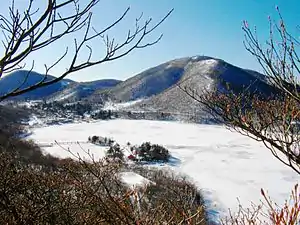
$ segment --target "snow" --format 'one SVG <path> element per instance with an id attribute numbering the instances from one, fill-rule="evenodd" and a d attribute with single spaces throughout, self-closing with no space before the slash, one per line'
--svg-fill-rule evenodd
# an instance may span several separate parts
<path id="1" fill-rule="evenodd" d="M 121 180 L 127 184 L 129 186 L 134 188 L 135 187 L 143 187 L 143 186 L 151 183 L 153 182 L 140 175 L 136 173 L 132 172 L 121 172 L 120 174 Z"/>
<path id="2" fill-rule="evenodd" d="M 136 100 L 122 103 L 106 102 L 105 103 L 105 104 L 102 110 L 108 110 L 115 111 L 123 109 L 127 107 L 132 106 L 135 104 L 140 102 L 144 100 L 145 99 L 140 99 Z"/>
<path id="3" fill-rule="evenodd" d="M 165 166 L 175 171 L 188 175 L 202 191 L 209 205 L 211 212 L 217 210 L 222 216 L 230 207 L 234 213 L 238 206 L 237 197 L 244 207 L 249 207 L 251 201 L 259 205 L 261 197 L 259 189 L 264 188 L 276 203 L 283 204 L 295 184 L 299 182 L 299 178 L 297 174 L 274 158 L 269 151 L 260 143 L 236 133 L 232 132 L 221 126 L 211 125 L 188 124 L 177 122 L 134 120 L 112 120 L 108 121 L 99 121 L 92 123 L 84 123 L 57 125 L 34 129 L 31 138 L 42 143 L 50 143 L 54 141 L 86 141 L 88 136 L 95 135 L 112 137 L 124 147 L 128 141 L 132 144 L 140 144 L 146 141 L 163 145 L 169 149 L 173 157 L 170 163 Z M 88 149 L 93 153 L 95 158 L 100 158 L 104 156 L 104 149 L 86 143 L 81 146 L 75 145 L 68 146 L 73 152 L 88 157 L 84 150 Z M 69 155 L 60 147 L 56 145 L 43 149 L 49 153 L 63 158 Z M 124 174 L 125 179 L 131 185 L 140 183 L 142 179 L 138 175 Z"/>
<path id="4" fill-rule="evenodd" d="M 62 86 L 66 86 L 70 84 L 70 82 L 68 81 L 62 80 L 61 83 Z"/>
<path id="5" fill-rule="evenodd" d="M 76 91 L 73 91 L 73 92 L 66 94 L 62 94 L 54 99 L 56 100 L 54 101 L 62 101 L 75 95 L 76 93 Z"/>
<path id="6" fill-rule="evenodd" d="M 204 60 L 204 64 L 209 65 L 213 65 L 213 66 L 219 63 L 218 62 L 218 61 L 214 59 L 207 59 L 209 60 Z"/>
<path id="7" fill-rule="evenodd" d="M 20 107 L 32 108 L 32 107 L 37 105 L 38 104 L 42 102 L 42 100 L 33 100 L 29 101 L 19 102 L 16 104 Z"/>
<path id="8" fill-rule="evenodd" d="M 103 157 L 105 156 L 105 152 L 107 149 L 107 147 L 104 147 L 85 142 L 86 143 L 78 143 L 75 141 L 70 144 L 61 143 L 60 144 L 58 140 L 58 144 L 54 142 L 37 142 L 38 145 L 42 148 L 44 152 L 60 158 L 67 158 L 78 159 L 79 156 L 83 159 L 87 160 L 104 158 Z"/>
<path id="9" fill-rule="evenodd" d="M 29 127 L 30 126 L 42 125 L 43 123 L 43 121 L 36 116 L 34 115 L 32 115 L 29 120 L 28 123 Z"/>

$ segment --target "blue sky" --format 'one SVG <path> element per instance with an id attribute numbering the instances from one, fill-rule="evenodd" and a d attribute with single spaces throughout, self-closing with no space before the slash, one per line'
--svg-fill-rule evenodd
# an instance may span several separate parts
<path id="1" fill-rule="evenodd" d="M 113 62 L 107 63 L 74 74 L 68 77 L 80 81 L 93 80 L 107 78 L 125 79 L 134 75 L 146 69 L 157 65 L 166 61 L 181 57 L 199 55 L 205 55 L 220 58 L 228 62 L 241 67 L 259 70 L 259 66 L 254 59 L 243 47 L 243 34 L 241 26 L 243 20 L 247 20 L 251 26 L 256 25 L 261 39 L 266 40 L 268 33 L 268 16 L 278 20 L 275 6 L 278 5 L 290 30 L 299 36 L 295 29 L 300 18 L 299 10 L 300 6 L 299 0 L 279 0 L 275 1 L 269 0 L 101 0 L 99 4 L 94 10 L 94 15 L 93 22 L 95 27 L 100 29 L 114 20 L 129 6 L 131 7 L 128 17 L 117 27 L 109 33 L 120 41 L 126 35 L 129 28 L 133 28 L 136 18 L 143 12 L 145 18 L 150 17 L 155 21 L 161 18 L 173 7 L 175 12 L 150 36 L 153 40 L 162 32 L 164 35 L 163 39 L 155 46 L 145 49 L 140 49 L 133 52 L 126 57 Z M 43 64 L 52 62 L 57 54 L 62 53 L 67 45 L 71 43 L 72 39 L 67 38 L 44 50 L 31 56 L 29 60 L 35 59 L 35 70 L 42 73 L 44 72 Z M 92 43 L 95 56 L 101 56 L 104 50 L 101 46 L 102 42 L 98 40 Z M 51 74 L 58 75 L 65 69 L 67 61 L 63 61 L 61 65 L 52 70 Z M 26 0 L 15 0 L 21 5 L 27 2 Z M 5 3 L 0 10 L 2 13 L 5 8 Z"/>

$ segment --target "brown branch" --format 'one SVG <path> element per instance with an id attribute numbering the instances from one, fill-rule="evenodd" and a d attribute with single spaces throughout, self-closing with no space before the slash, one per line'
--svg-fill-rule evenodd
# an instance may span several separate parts
<path id="1" fill-rule="evenodd" d="M 126 9 L 123 14 L 109 25 L 100 31 L 96 31 L 92 24 L 92 10 L 100 0 L 89 0 L 82 8 L 78 5 L 83 0 L 66 0 L 57 4 L 56 0 L 49 0 L 46 8 L 42 14 L 34 21 L 32 15 L 36 16 L 37 10 L 32 12 L 32 8 L 33 1 L 31 0 L 25 12 L 21 15 L 14 5 L 10 8 L 10 17 L 0 16 L 0 27 L 7 43 L 3 42 L 5 49 L 4 55 L 0 60 L 0 77 L 6 73 L 20 67 L 19 65 L 32 53 L 50 45 L 60 39 L 69 35 L 85 29 L 81 41 L 74 39 L 75 47 L 75 52 L 71 57 L 71 61 L 67 70 L 54 79 L 50 80 L 45 79 L 29 87 L 22 89 L 18 87 L 11 92 L 0 97 L 0 102 L 10 97 L 14 97 L 39 88 L 53 84 L 61 80 L 68 75 L 77 71 L 104 63 L 104 62 L 116 60 L 125 56 L 136 49 L 146 48 L 155 44 L 161 40 L 162 36 L 161 34 L 155 41 L 142 43 L 151 33 L 169 17 L 173 10 L 171 10 L 159 21 L 151 26 L 152 19 L 147 19 L 143 26 L 139 26 L 142 16 L 136 19 L 135 24 L 135 31 L 132 33 L 129 29 L 128 35 L 122 43 L 116 43 L 114 38 L 110 39 L 106 36 L 107 38 L 105 43 L 107 52 L 103 58 L 92 60 L 93 54 L 100 55 L 92 51 L 92 47 L 89 43 L 97 38 L 103 38 L 106 33 L 120 23 L 126 16 L 131 8 Z M 58 65 L 63 59 L 69 56 L 67 47 L 66 52 L 61 56 L 51 65 L 45 65 L 45 78 L 49 74 L 51 69 Z M 77 64 L 78 58 L 84 47 L 88 47 L 89 55 L 86 61 Z M 73 13 L 67 16 L 62 16 L 59 10 L 67 9 L 71 4 L 75 5 L 75 9 Z M 61 32 L 54 34 L 55 27 L 62 25 L 65 27 Z M 95 34 L 90 34 L 92 30 Z"/>

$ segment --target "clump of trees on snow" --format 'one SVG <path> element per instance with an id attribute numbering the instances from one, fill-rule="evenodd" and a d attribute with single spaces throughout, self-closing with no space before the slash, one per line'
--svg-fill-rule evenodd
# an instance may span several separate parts
<path id="1" fill-rule="evenodd" d="M 129 142 L 128 141 L 127 146 L 129 148 L 125 148 L 121 149 L 121 146 L 117 142 L 110 138 L 98 136 L 94 135 L 95 136 L 89 136 L 88 141 L 94 144 L 102 146 L 106 146 L 110 148 L 106 151 L 106 157 L 111 158 L 123 160 L 125 155 L 123 151 L 128 150 L 130 151 L 130 155 L 128 157 L 129 160 L 136 161 L 144 161 L 148 162 L 153 161 L 167 162 L 170 158 L 170 154 L 168 150 L 164 147 L 160 145 L 156 144 L 152 144 L 149 142 L 142 143 L 140 146 L 131 146 Z"/>
<path id="2" fill-rule="evenodd" d="M 118 117 L 117 113 L 115 112 L 110 111 L 112 110 L 101 110 L 97 112 L 93 112 L 91 115 L 91 118 L 94 119 L 108 120 L 113 118 L 114 116 L 115 118 Z"/>
<path id="3" fill-rule="evenodd" d="M 143 161 L 161 161 L 166 162 L 169 160 L 170 156 L 170 154 L 168 150 L 164 147 L 160 145 L 156 144 L 151 144 L 150 142 L 146 142 L 141 145 L 137 147 L 138 146 L 134 146 L 130 147 L 130 149 L 132 153 L 129 157 L 129 159 Z"/>
<path id="4" fill-rule="evenodd" d="M 106 152 L 106 157 L 110 158 L 115 159 L 123 160 L 124 158 L 124 153 L 119 144 L 115 143 L 116 144 L 111 145 L 109 148 Z"/>
<path id="5" fill-rule="evenodd" d="M 115 142 L 114 140 L 110 138 L 104 137 L 93 135 L 94 136 L 89 136 L 88 139 L 88 141 L 94 144 L 96 144 L 102 146 L 110 146 Z"/>

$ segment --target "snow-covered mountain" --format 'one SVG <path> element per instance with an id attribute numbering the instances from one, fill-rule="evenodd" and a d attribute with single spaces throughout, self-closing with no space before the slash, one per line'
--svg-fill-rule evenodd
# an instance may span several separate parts
<path id="1" fill-rule="evenodd" d="M 197 104 L 178 87 L 178 83 L 183 87 L 188 87 L 200 93 L 205 88 L 212 90 L 225 90 L 228 86 L 235 91 L 240 91 L 247 87 L 247 91 L 258 92 L 262 95 L 268 96 L 279 91 L 268 82 L 265 76 L 255 71 L 243 69 L 232 65 L 220 59 L 204 56 L 196 56 L 172 60 L 147 70 L 122 82 L 117 80 L 110 79 L 87 82 L 77 82 L 70 80 L 63 80 L 55 84 L 35 90 L 18 97 L 20 99 L 44 99 L 52 101 L 72 102 L 83 101 L 87 101 L 92 104 L 97 103 L 103 103 L 103 101 L 109 101 L 115 103 L 135 102 L 135 104 L 127 104 L 126 108 L 129 110 L 164 111 L 173 112 L 190 112 L 199 111 L 199 104 Z M 18 71 L 0 79 L 0 94 L 6 93 L 21 84 L 27 71 Z M 23 87 L 27 87 L 43 79 L 44 75 L 32 72 Z M 50 75 L 48 79 L 53 79 Z"/>
<path id="2" fill-rule="evenodd" d="M 97 90 L 101 90 L 112 87 L 116 85 L 121 82 L 119 80 L 109 79 L 98 80 L 90 82 L 76 82 L 72 80 L 68 79 L 64 79 L 56 83 L 43 87 L 37 89 L 21 95 L 10 99 L 19 100 L 39 100 L 44 99 L 56 101 L 78 101 L 82 99 L 87 97 Z M 0 79 L 0 95 L 4 95 L 10 92 L 19 87 L 21 90 L 36 84 L 44 79 L 45 75 L 33 71 L 19 70 L 5 76 Z M 47 74 L 46 81 L 49 81 L 56 78 L 53 76 Z"/>
<path id="3" fill-rule="evenodd" d="M 143 72 L 124 81 L 113 88 L 109 89 L 105 91 L 100 91 L 96 92 L 89 98 L 93 101 L 100 98 L 104 96 L 111 100 L 115 102 L 125 102 L 134 100 L 153 96 L 163 92 L 178 82 L 183 74 L 185 66 L 189 63 L 190 58 L 185 58 L 181 59 L 177 59 L 160 65 L 156 67 L 151 68 Z"/>
<path id="4" fill-rule="evenodd" d="M 120 83 L 122 81 L 111 79 L 104 79 L 102 80 L 98 80 L 90 82 L 75 82 L 71 84 L 63 90 L 55 93 L 48 98 L 48 100 L 52 101 L 69 102 L 74 102 L 79 101 L 92 95 L 95 91 L 100 90 L 108 89 L 113 87 Z"/>
<path id="5" fill-rule="evenodd" d="M 243 69 L 232 65 L 222 60 L 210 57 L 202 56 L 196 56 L 194 57 L 183 58 L 170 61 L 145 71 L 121 83 L 113 88 L 98 92 L 90 97 L 103 94 L 113 102 L 121 102 L 134 101 L 139 99 L 143 99 L 135 104 L 131 104 L 126 108 L 129 110 L 152 111 L 175 112 L 194 112 L 201 113 L 202 111 L 198 104 L 179 88 L 178 85 L 182 87 L 187 87 L 200 93 L 203 89 L 218 90 L 225 90 L 228 86 L 232 89 L 237 92 L 247 88 L 247 91 L 259 93 L 264 96 L 269 96 L 273 93 L 277 93 L 277 89 L 270 85 L 264 75 L 255 71 Z"/>
<path id="6" fill-rule="evenodd" d="M 152 109 L 164 111 L 194 112 L 200 110 L 199 105 L 178 87 L 178 83 L 182 88 L 186 87 L 199 93 L 205 89 L 214 90 L 226 90 L 227 86 L 238 92 L 246 88 L 251 92 L 255 92 L 265 96 L 269 96 L 273 93 L 277 93 L 277 90 L 265 81 L 262 74 L 259 78 L 256 74 L 250 73 L 246 70 L 236 67 L 221 60 L 212 58 L 210 59 L 195 58 L 190 60 L 186 66 L 179 82 L 174 85 L 164 92 L 154 96 L 140 103 L 136 106 L 141 107 L 145 110 L 152 110 Z"/>

